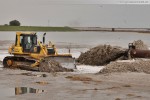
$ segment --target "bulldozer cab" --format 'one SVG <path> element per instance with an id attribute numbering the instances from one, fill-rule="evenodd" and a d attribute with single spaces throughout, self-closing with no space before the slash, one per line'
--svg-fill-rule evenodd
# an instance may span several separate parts
<path id="1" fill-rule="evenodd" d="M 34 52 L 34 48 L 37 44 L 37 35 L 35 34 L 21 34 L 19 35 L 20 36 L 16 35 L 16 41 L 15 45 L 16 47 L 19 43 L 20 47 L 22 47 L 24 53 L 25 51 L 27 53 Z"/>

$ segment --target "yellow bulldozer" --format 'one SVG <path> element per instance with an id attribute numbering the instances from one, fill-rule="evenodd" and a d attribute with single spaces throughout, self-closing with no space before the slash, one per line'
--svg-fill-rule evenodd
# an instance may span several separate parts
<path id="1" fill-rule="evenodd" d="M 43 66 L 39 63 L 44 60 L 49 60 L 59 62 L 62 67 L 70 69 L 74 69 L 75 67 L 75 60 L 70 53 L 66 54 L 58 54 L 56 47 L 50 41 L 49 44 L 45 44 L 45 37 L 46 33 L 43 34 L 43 42 L 39 41 L 37 41 L 37 34 L 32 32 L 16 32 L 16 36 L 15 45 L 14 43 L 11 47 L 10 45 L 8 52 L 12 55 L 8 56 L 6 56 L 3 60 L 3 64 L 4 68 L 21 68 L 29 70 L 36 70 L 41 71 L 40 68 L 40 66 Z M 48 67 L 48 66 L 49 65 L 45 66 Z M 49 68 L 44 68 L 47 69 Z"/>

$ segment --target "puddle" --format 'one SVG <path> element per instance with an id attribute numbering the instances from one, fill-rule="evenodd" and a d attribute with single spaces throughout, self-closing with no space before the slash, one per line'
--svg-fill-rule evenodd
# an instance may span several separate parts
<path id="1" fill-rule="evenodd" d="M 35 94 L 45 92 L 44 90 L 37 89 L 25 87 L 16 87 L 15 90 L 15 95 L 19 95 L 29 93 L 37 93 Z"/>
<path id="2" fill-rule="evenodd" d="M 37 94 L 45 92 L 45 90 L 42 90 L 33 88 L 25 87 L 21 87 L 9 88 L 2 85 L 0 85 L 0 100 L 16 100 L 16 98 L 10 98 L 13 96 L 27 94 L 31 93 L 34 94 L 32 93 Z"/>
<path id="3" fill-rule="evenodd" d="M 47 82 L 43 82 L 45 81 L 41 82 L 43 81 L 41 81 L 35 82 L 38 84 L 43 85 L 50 84 Z"/>

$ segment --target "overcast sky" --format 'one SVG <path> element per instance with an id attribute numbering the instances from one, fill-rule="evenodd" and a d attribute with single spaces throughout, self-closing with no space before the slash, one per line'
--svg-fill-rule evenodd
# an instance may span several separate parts
<path id="1" fill-rule="evenodd" d="M 0 25 L 6 24 L 10 23 L 8 22 L 15 19 L 20 21 L 23 26 L 27 25 L 28 26 L 34 26 L 32 25 L 41 26 L 75 26 L 80 27 L 78 26 L 99 27 L 132 27 L 149 28 L 150 26 L 150 5 L 135 5 L 105 4 L 105 5 L 100 3 L 100 0 L 0 0 Z"/>

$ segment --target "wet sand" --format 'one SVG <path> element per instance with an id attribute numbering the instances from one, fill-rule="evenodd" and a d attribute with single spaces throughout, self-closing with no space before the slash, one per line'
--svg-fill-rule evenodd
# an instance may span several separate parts
<path id="1" fill-rule="evenodd" d="M 33 72 L 23 70 L 19 70 L 5 69 L 0 71 L 0 80 L 1 78 L 0 85 L 1 89 L 0 90 L 0 94 L 1 92 L 5 92 L 8 94 L 2 95 L 2 93 L 0 97 L 4 100 L 42 100 L 40 99 L 49 100 L 149 100 L 150 98 L 150 94 L 149 96 L 150 90 L 150 74 L 140 73 L 123 73 L 103 74 L 98 75 L 92 74 L 78 74 L 73 72 L 52 74 L 51 73 Z M 46 91 L 42 93 L 30 93 L 18 95 L 15 95 L 15 87 L 25 87 L 38 89 Z M 35 82 L 42 82 L 47 84 L 39 84 Z M 48 77 L 39 77 L 44 74 Z M 13 89 L 10 92 L 9 89 Z M 24 74 L 26 73 L 31 73 L 29 74 Z"/>
<path id="2" fill-rule="evenodd" d="M 3 100 L 56 100 L 150 100 L 150 74 L 141 73 L 135 72 L 118 73 L 104 74 L 90 74 L 74 72 L 56 73 L 51 74 L 53 73 L 33 72 L 24 70 L 14 69 L 16 70 L 8 69 L 2 69 L 1 67 L 0 74 L 0 98 Z M 24 87 L 38 89 L 43 90 L 45 91 L 41 93 L 41 91 L 37 90 L 36 93 L 31 93 L 30 94 L 28 89 L 27 92 L 29 93 L 24 94 L 18 94 L 22 92 L 20 91 L 15 90 L 16 87 Z M 76 49 L 82 46 L 75 45 L 75 47 L 71 46 L 75 50 L 71 50 L 71 53 L 75 54 L 76 57 L 76 52 L 83 52 L 87 46 L 84 48 Z M 60 51 L 64 52 L 68 52 L 68 50 L 69 49 L 64 49 L 61 43 L 60 45 L 62 49 Z M 5 46 L 1 45 L 1 46 L 2 51 L 6 49 L 8 45 Z M 66 48 L 70 47 L 69 43 L 69 46 L 67 44 Z M 43 77 L 43 75 L 47 76 L 48 77 Z"/>

